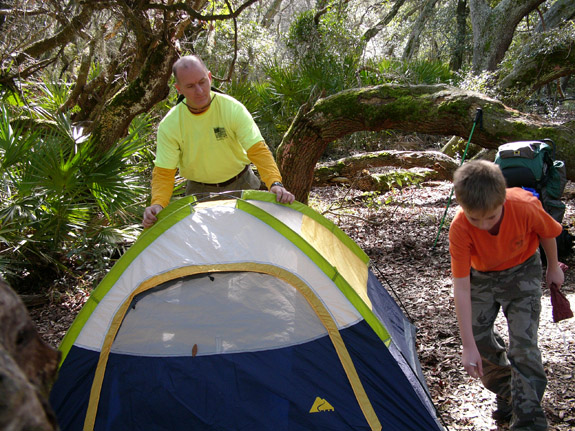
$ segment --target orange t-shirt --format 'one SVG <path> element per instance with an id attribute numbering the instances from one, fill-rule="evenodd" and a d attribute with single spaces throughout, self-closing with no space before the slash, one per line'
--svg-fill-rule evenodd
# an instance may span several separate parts
<path id="1" fill-rule="evenodd" d="M 497 235 L 492 235 L 487 231 L 476 228 L 470 224 L 461 207 L 451 223 L 449 234 L 452 273 L 455 278 L 461 278 L 469 275 L 471 267 L 481 272 L 500 271 L 510 268 L 524 262 L 535 253 L 539 245 L 539 238 L 555 238 L 562 232 L 562 226 L 545 212 L 539 200 L 529 192 L 519 188 L 511 188 L 506 190 L 506 199 L 504 206 L 503 218 Z"/>

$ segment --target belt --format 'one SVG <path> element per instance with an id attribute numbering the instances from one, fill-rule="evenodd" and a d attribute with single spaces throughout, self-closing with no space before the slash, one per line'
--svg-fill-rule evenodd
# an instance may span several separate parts
<path id="1" fill-rule="evenodd" d="M 249 166 L 250 165 L 245 165 L 245 166 L 240 173 L 239 173 L 235 176 L 223 182 L 219 183 L 206 183 L 195 181 L 194 182 L 205 186 L 220 187 L 224 187 L 230 184 L 231 184 L 238 179 L 248 170 Z"/>

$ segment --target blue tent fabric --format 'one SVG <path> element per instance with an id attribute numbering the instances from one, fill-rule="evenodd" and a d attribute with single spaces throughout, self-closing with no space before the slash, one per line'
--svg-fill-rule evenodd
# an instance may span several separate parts
<path id="1" fill-rule="evenodd" d="M 175 430 L 326 431 L 370 430 L 401 431 L 442 431 L 430 401 L 415 347 L 415 328 L 368 267 L 369 260 L 363 251 L 331 223 L 301 204 L 282 207 L 265 194 L 255 194 L 249 204 L 232 202 L 180 205 L 152 228 L 165 230 L 145 233 L 136 248 L 128 251 L 96 290 L 67 335 L 59 376 L 49 397 L 62 431 L 171 431 Z M 233 224 L 237 217 L 242 227 L 241 242 Z"/>
<path id="2" fill-rule="evenodd" d="M 369 297 L 373 304 L 374 312 L 379 319 L 383 322 L 391 337 L 398 346 L 399 350 L 403 352 L 411 352 L 411 345 L 408 345 L 406 339 L 411 339 L 415 334 L 415 328 L 405 316 L 401 309 L 382 285 L 372 271 L 369 271 L 369 276 L 367 285 Z M 408 336 L 405 335 L 408 331 Z"/>
<path id="3" fill-rule="evenodd" d="M 54 410 L 57 414 L 59 425 L 62 430 L 82 430 L 91 388 L 99 357 L 99 352 L 85 349 L 76 346 L 72 346 L 69 355 L 70 360 L 64 362 L 59 371 L 58 377 L 50 393 L 50 403 Z"/>
<path id="4" fill-rule="evenodd" d="M 436 430 L 440 429 L 434 419 L 429 415 L 423 402 L 414 390 L 412 384 L 405 375 L 397 361 L 392 355 L 390 350 L 379 344 L 370 327 L 364 321 L 343 331 L 342 334 L 352 356 L 369 397 L 372 402 L 384 429 L 412 431 L 421 430 Z"/>
<path id="5" fill-rule="evenodd" d="M 269 351 L 192 357 L 146 357 L 112 354 L 108 362 L 95 430 L 115 430 L 132 431 L 148 429 L 147 424 L 156 423 L 152 429 L 160 431 L 180 429 L 181 424 L 200 430 L 262 430 L 273 429 L 279 431 L 328 430 L 369 430 L 329 338 L 323 338 L 294 347 Z M 384 429 L 408 431 L 438 430 L 438 426 L 428 414 L 386 347 L 377 338 L 369 326 L 364 322 L 343 330 L 342 334 Z M 70 380 L 84 382 L 81 386 L 88 384 L 96 358 L 92 352 L 74 348 L 64 370 L 65 380 L 58 380 L 57 385 L 68 385 Z M 62 430 L 81 430 L 84 417 L 68 405 L 63 411 L 59 407 L 71 400 L 58 399 L 59 390 L 55 387 L 51 401 L 58 412 Z M 317 396 L 333 405 L 333 411 L 309 413 Z M 80 404 L 87 403 L 86 397 L 71 395 Z M 165 382 L 156 387 L 148 382 Z M 82 387 L 78 387 L 78 393 L 86 392 Z M 160 425 L 156 424 L 158 416 L 162 418 Z"/>

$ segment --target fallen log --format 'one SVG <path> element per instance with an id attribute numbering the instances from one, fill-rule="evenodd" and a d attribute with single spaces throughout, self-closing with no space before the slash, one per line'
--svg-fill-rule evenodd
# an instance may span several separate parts
<path id="1" fill-rule="evenodd" d="M 414 177 L 418 176 L 426 180 L 451 180 L 453 172 L 459 166 L 456 160 L 438 151 L 412 151 L 386 150 L 374 152 L 358 154 L 331 162 L 318 164 L 314 172 L 314 185 L 319 186 L 336 183 L 352 183 L 361 190 L 373 190 L 384 191 L 388 189 L 389 180 L 387 175 L 373 172 L 374 168 L 389 167 L 406 169 L 417 168 L 422 168 L 422 170 L 414 171 Z"/>

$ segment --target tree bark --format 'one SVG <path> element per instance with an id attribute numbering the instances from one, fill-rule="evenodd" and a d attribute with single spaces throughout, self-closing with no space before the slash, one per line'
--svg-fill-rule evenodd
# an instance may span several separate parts
<path id="1" fill-rule="evenodd" d="M 522 57 L 522 61 L 517 63 L 511 73 L 504 77 L 498 84 L 501 89 L 507 89 L 515 87 L 519 87 L 523 88 L 527 86 L 529 94 L 536 91 L 545 85 L 563 77 L 571 75 L 575 73 L 575 43 L 568 43 L 554 46 L 548 50 L 537 50 L 530 55 Z M 547 33 L 543 33 L 542 38 Z"/>
<path id="2" fill-rule="evenodd" d="M 479 73 L 483 71 L 495 71 L 505 54 L 511 43 L 516 27 L 523 17 L 538 7 L 545 0 L 502 0 L 495 7 L 491 8 L 486 0 L 470 0 L 470 13 L 473 30 L 473 53 L 472 68 L 474 72 Z"/>
<path id="3" fill-rule="evenodd" d="M 536 32 L 540 33 L 559 26 L 564 22 L 569 21 L 575 18 L 575 2 L 572 0 L 556 0 L 544 15 L 542 20 L 535 29 Z"/>
<path id="4" fill-rule="evenodd" d="M 438 0 L 427 0 L 423 6 L 422 10 L 412 29 L 401 59 L 409 61 L 417 52 L 419 48 L 419 40 L 427 22 L 432 16 L 434 12 L 434 8 Z"/>
<path id="5" fill-rule="evenodd" d="M 529 93 L 536 91 L 545 85 L 558 79 L 575 73 L 575 43 L 571 37 L 564 37 L 570 33 L 564 31 L 563 24 L 575 16 L 575 2 L 571 0 L 557 0 L 543 16 L 541 21 L 535 30 L 535 34 L 525 46 L 514 65 L 513 70 L 499 82 L 499 88 L 504 89 L 527 86 Z M 546 41 L 548 39 L 555 41 L 551 47 Z"/>
<path id="6" fill-rule="evenodd" d="M 451 55 L 450 68 L 455 71 L 460 70 L 463 64 L 465 49 L 465 45 L 467 37 L 467 18 L 469 14 L 469 9 L 467 4 L 467 0 L 458 0 L 456 12 L 457 31 L 455 37 L 455 45 L 453 48 Z"/>
<path id="7" fill-rule="evenodd" d="M 68 43 L 76 38 L 90 21 L 92 17 L 93 12 L 97 7 L 97 2 L 83 2 L 79 13 L 72 18 L 67 26 L 62 28 L 54 35 L 36 42 L 29 46 L 21 53 L 16 57 L 18 63 L 24 62 L 29 58 L 35 58 L 41 56 L 50 51 L 59 47 L 63 47 Z"/>
<path id="8" fill-rule="evenodd" d="M 459 165 L 455 159 L 437 151 L 408 151 L 387 150 L 356 155 L 334 161 L 320 164 L 314 169 L 314 185 L 317 186 L 343 182 L 352 183 L 366 171 L 384 167 L 391 167 L 407 169 L 418 168 L 424 168 L 432 171 L 426 176 L 430 179 L 441 180 L 450 180 L 454 171 Z M 377 182 L 359 180 L 359 189 L 366 190 L 382 189 Z"/>
<path id="9" fill-rule="evenodd" d="M 156 104 L 167 97 L 169 90 L 168 84 L 172 71 L 172 65 L 178 57 L 178 53 L 172 43 L 166 40 L 161 40 L 156 44 L 152 44 L 144 64 L 137 77 L 107 102 L 92 133 L 102 150 L 106 150 L 116 144 L 120 139 L 126 135 L 131 121 L 138 115 L 149 110 Z"/>
<path id="10" fill-rule="evenodd" d="M 393 20 L 401 7 L 405 2 L 405 0 L 396 0 L 390 12 L 380 21 L 375 25 L 364 32 L 362 39 L 365 43 L 369 42 L 375 36 Z"/>
<path id="11" fill-rule="evenodd" d="M 282 0 L 273 0 L 268 8 L 265 13 L 261 21 L 261 26 L 267 29 L 271 26 L 275 17 L 279 12 L 281 7 Z"/>
<path id="12" fill-rule="evenodd" d="M 43 341 L 36 330 L 26 309 L 16 293 L 0 278 L 0 430 L 26 430 L 49 431 L 58 429 L 55 415 L 49 405 L 48 398 L 48 392 L 51 385 L 55 381 L 59 357 L 59 353 Z"/>
<path id="13" fill-rule="evenodd" d="M 377 131 L 389 129 L 437 135 L 455 135 L 468 139 L 473 129 L 472 142 L 486 148 L 495 149 L 501 144 L 511 141 L 551 138 L 558 146 L 558 158 L 566 161 L 569 178 L 575 178 L 575 149 L 571 144 L 575 126 L 574 122 L 558 125 L 545 122 L 538 117 L 514 110 L 495 100 L 481 94 L 462 90 L 444 85 L 425 85 L 415 86 L 393 85 L 383 85 L 360 89 L 347 90 L 317 101 L 313 107 L 304 106 L 295 118 L 277 150 L 277 160 L 284 182 L 300 201 L 306 202 L 313 181 L 315 165 L 329 143 L 337 139 L 358 131 Z M 483 111 L 483 125 L 474 127 L 473 123 L 478 107 Z"/>

